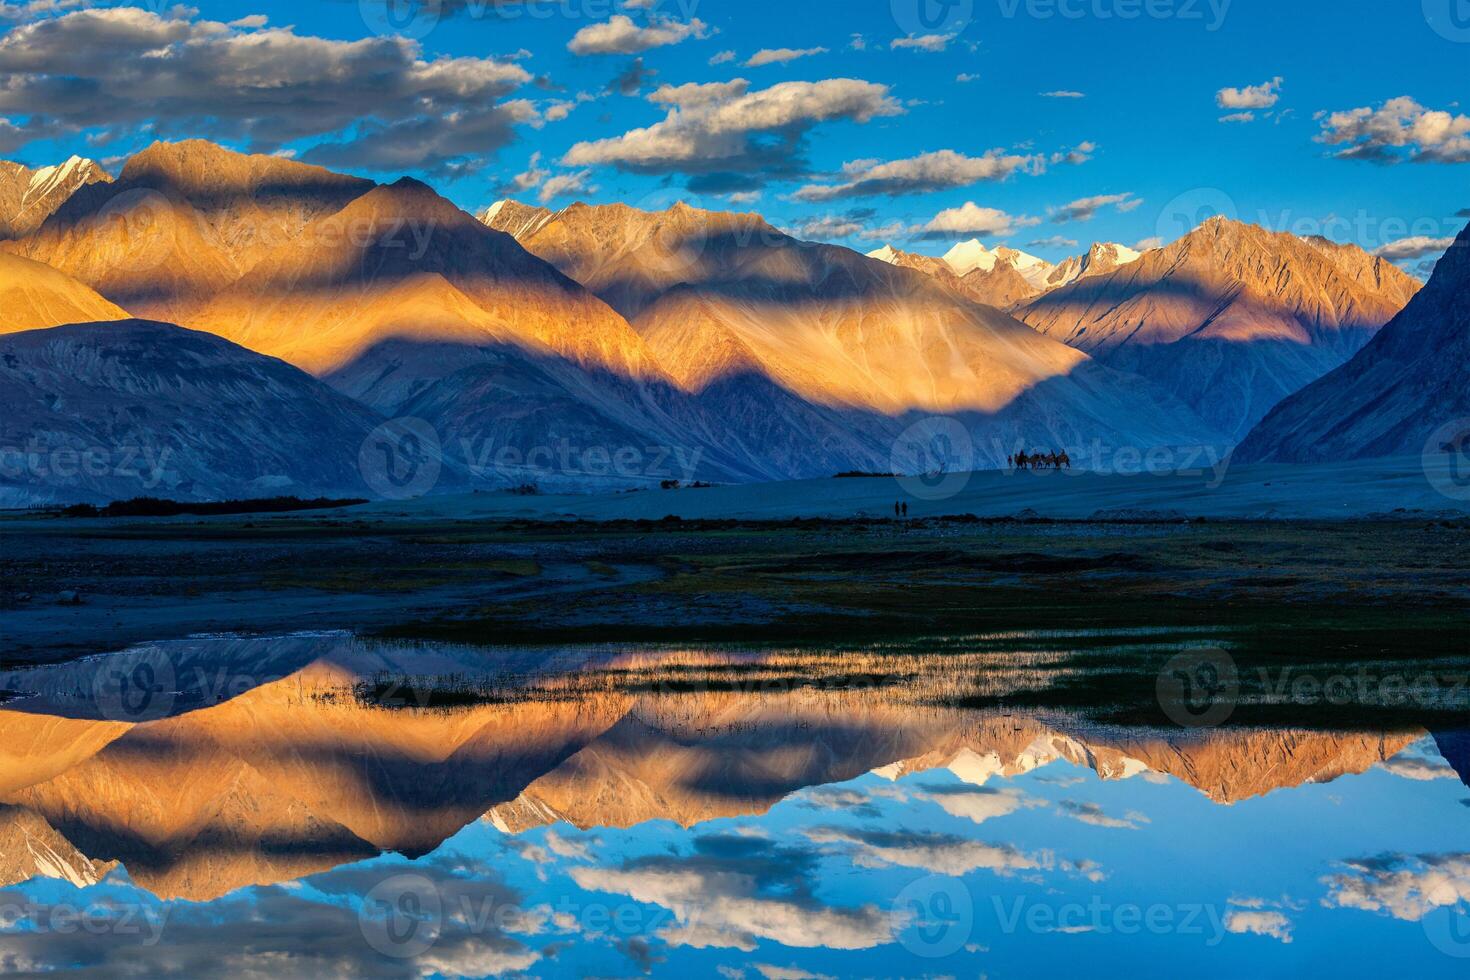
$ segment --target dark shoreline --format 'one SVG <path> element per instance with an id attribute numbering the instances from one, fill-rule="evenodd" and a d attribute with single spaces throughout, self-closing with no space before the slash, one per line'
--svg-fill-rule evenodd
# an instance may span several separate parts
<path id="1" fill-rule="evenodd" d="M 1046 626 L 1208 624 L 1226 621 L 1371 630 L 1378 624 L 1438 649 L 1470 633 L 1470 521 L 1419 518 L 1389 521 L 1083 521 L 1001 518 L 542 521 L 409 518 L 350 510 L 195 519 L 1 520 L 0 662 L 51 661 L 200 632 L 268 633 L 328 627 L 381 636 L 518 644 L 621 641 L 810 642 Z M 77 592 L 79 604 L 58 603 L 62 592 Z"/>

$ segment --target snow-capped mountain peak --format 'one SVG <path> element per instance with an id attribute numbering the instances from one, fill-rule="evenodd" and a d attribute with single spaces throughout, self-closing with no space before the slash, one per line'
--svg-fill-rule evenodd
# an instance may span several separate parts
<path id="1" fill-rule="evenodd" d="M 1119 243 L 1094 243 L 1085 255 L 1070 257 L 1052 269 L 1046 281 L 1046 289 L 1057 288 L 1089 276 L 1107 274 L 1140 258 L 1141 253 Z"/>
<path id="2" fill-rule="evenodd" d="M 866 253 L 867 257 L 876 259 L 891 264 L 897 264 L 900 253 L 890 245 L 886 244 L 881 247 L 870 252 Z"/>
<path id="3" fill-rule="evenodd" d="M 20 164 L 0 160 L 0 239 L 18 237 L 37 228 L 80 188 L 92 183 L 109 182 L 113 179 L 100 165 L 89 159 L 73 156 L 62 163 L 33 170 Z"/>
<path id="4" fill-rule="evenodd" d="M 517 239 L 534 234 L 561 214 L 548 208 L 523 204 L 512 199 L 501 199 L 479 211 L 475 216 L 481 223 L 506 233 Z"/>
<path id="5" fill-rule="evenodd" d="M 1009 264 L 1034 288 L 1044 290 L 1047 286 L 1047 277 L 1054 268 L 1052 264 L 1040 258 L 1025 252 L 1002 245 L 993 252 L 997 259 Z"/>
<path id="6" fill-rule="evenodd" d="M 993 269 L 997 260 L 996 254 L 987 249 L 977 238 L 955 244 L 943 257 L 957 275 L 963 276 L 976 269 L 980 269 L 987 272 Z"/>
<path id="7" fill-rule="evenodd" d="M 27 206 L 64 189 L 68 191 L 88 182 L 88 178 L 101 169 L 94 161 L 74 155 L 62 163 L 40 168 L 32 173 L 23 196 L 23 204 Z"/>
<path id="8" fill-rule="evenodd" d="M 1009 265 L 1033 288 L 1039 290 L 1045 289 L 1047 277 L 1053 267 L 1050 263 L 1031 254 L 1006 246 L 999 246 L 992 251 L 976 239 L 956 243 L 942 258 L 961 278 L 977 269 L 983 272 L 991 272 L 1000 264 Z"/>

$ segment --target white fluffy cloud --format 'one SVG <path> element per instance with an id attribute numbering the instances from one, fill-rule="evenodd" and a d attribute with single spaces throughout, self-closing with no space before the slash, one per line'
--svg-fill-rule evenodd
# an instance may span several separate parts
<path id="1" fill-rule="evenodd" d="M 372 37 L 349 42 L 295 33 L 291 28 L 266 28 L 252 18 L 229 24 L 199 19 L 177 8 L 165 16 L 132 5 L 81 10 L 17 26 L 0 35 L 0 115 L 28 116 L 27 126 L 13 134 L 0 127 L 0 152 L 36 139 L 86 132 L 104 144 L 115 133 L 148 129 L 157 137 L 213 135 L 243 141 L 253 150 L 271 153 L 290 140 L 336 137 L 303 158 L 375 169 L 436 168 L 459 160 L 482 159 L 513 138 L 513 125 L 538 118 L 530 103 L 499 101 L 532 77 L 512 61 L 470 57 L 424 58 L 417 42 L 399 37 Z"/>
<path id="2" fill-rule="evenodd" d="M 468 976 L 494 976 L 527 970 L 542 958 L 539 953 L 531 949 L 509 950 L 471 938 L 463 942 L 432 949 L 421 956 L 415 964 L 423 970 L 423 975 Z"/>
<path id="3" fill-rule="evenodd" d="M 894 39 L 889 46 L 894 50 L 908 49 L 929 52 L 942 52 L 954 38 L 955 34 L 927 34 Z"/>
<path id="4" fill-rule="evenodd" d="M 1344 862 L 1346 871 L 1323 879 L 1330 889 L 1324 904 L 1386 913 L 1403 920 L 1418 921 L 1436 909 L 1470 901 L 1470 853 L 1420 855 L 1388 854 Z"/>
<path id="5" fill-rule="evenodd" d="M 1110 206 L 1121 212 L 1126 213 L 1135 209 L 1143 203 L 1142 199 L 1135 198 L 1131 192 L 1117 194 L 1092 196 L 1075 200 L 1052 210 L 1053 222 L 1064 223 L 1075 221 L 1082 222 L 1092 220 L 1100 209 Z"/>
<path id="6" fill-rule="evenodd" d="M 665 935 L 685 945 L 754 949 L 758 939 L 765 939 L 800 948 L 865 949 L 892 941 L 894 930 L 890 917 L 874 906 L 835 908 L 764 890 L 755 876 L 741 872 L 733 861 L 714 864 L 698 860 L 673 858 L 620 869 L 575 867 L 570 874 L 581 888 L 625 896 L 671 910 L 678 924 Z"/>
<path id="7" fill-rule="evenodd" d="M 1046 168 L 1045 156 L 1008 153 L 1000 149 L 993 149 L 978 157 L 973 157 L 951 150 L 940 150 L 905 159 L 886 162 L 867 160 L 849 162 L 842 167 L 844 180 L 835 184 L 808 184 L 794 192 L 793 199 L 816 202 L 856 197 L 916 193 L 967 186 L 980 182 L 1002 180 L 1017 172 L 1038 173 Z"/>
<path id="8" fill-rule="evenodd" d="M 548 829 L 544 838 L 546 846 L 551 852 L 565 858 L 579 860 L 590 860 L 592 856 L 589 846 L 589 841 L 596 839 L 591 837 L 575 838 L 567 837 L 560 834 L 554 829 Z"/>
<path id="9" fill-rule="evenodd" d="M 806 57 L 827 53 L 828 49 L 824 47 L 813 47 L 804 49 L 782 48 L 767 48 L 759 50 L 744 62 L 744 66 L 753 68 L 772 64 L 785 63 Z"/>
<path id="10" fill-rule="evenodd" d="M 960 207 L 943 210 L 927 223 L 915 227 L 910 231 L 919 236 L 936 239 L 967 236 L 1006 237 L 1023 228 L 1035 226 L 1040 223 L 1040 219 L 1027 216 L 1013 216 L 999 209 L 978 206 L 973 202 L 967 202 Z"/>
<path id="11" fill-rule="evenodd" d="M 1278 103 L 1283 79 L 1278 76 L 1268 81 L 1257 85 L 1234 88 L 1229 87 L 1220 89 L 1216 95 L 1216 103 L 1219 108 L 1235 110 L 1250 110 L 1270 108 Z"/>
<path id="12" fill-rule="evenodd" d="M 1441 237 L 1413 236 L 1396 240 L 1374 250 L 1373 254 L 1395 262 L 1431 256 L 1437 258 L 1454 245 L 1455 237 Z M 1405 767 L 1415 762 L 1423 764 L 1421 760 L 1404 760 L 1396 759 L 1384 764 L 1383 768 L 1396 772 L 1402 772 Z"/>
<path id="13" fill-rule="evenodd" d="M 1223 88 L 1216 93 L 1216 104 L 1219 108 L 1235 110 L 1219 117 L 1220 123 L 1248 123 L 1256 120 L 1256 111 L 1268 109 L 1276 105 L 1280 98 L 1280 91 L 1283 80 L 1278 76 L 1270 80 L 1257 85 L 1238 88 Z"/>
<path id="14" fill-rule="evenodd" d="M 0 10 L 0 20 L 25 20 L 58 14 L 94 5 L 96 0 L 9 0 Z"/>
<path id="15" fill-rule="evenodd" d="M 977 823 L 1014 813 L 1023 808 L 1031 808 L 1043 805 L 1043 801 L 1029 797 L 1014 788 L 995 789 L 984 787 L 946 785 L 927 788 L 926 797 L 936 803 L 948 813 Z"/>
<path id="16" fill-rule="evenodd" d="M 583 170 L 549 177 L 544 181 L 538 194 L 538 199 L 541 204 L 546 204 L 558 197 L 595 193 L 599 188 L 590 182 L 591 169 Z"/>
<path id="17" fill-rule="evenodd" d="M 1292 941 L 1293 923 L 1282 912 L 1250 909 L 1232 909 L 1225 915 L 1224 924 L 1227 931 L 1236 934 L 1253 934 L 1271 937 L 1289 945 Z"/>
<path id="18" fill-rule="evenodd" d="M 1437 758 L 1424 758 L 1417 755 L 1396 755 L 1392 759 L 1378 765 L 1380 769 L 1402 779 L 1409 779 L 1422 783 L 1435 779 L 1460 779 L 1460 775 L 1451 764 Z M 1454 238 L 1403 238 L 1372 253 L 1387 259 L 1420 259 L 1431 254 L 1438 259 L 1440 253 L 1456 242 Z M 1385 248 L 1414 241 L 1433 243 L 1422 251 L 1416 250 L 1397 256 L 1385 253 Z"/>
<path id="19" fill-rule="evenodd" d="M 1458 163 L 1470 162 L 1470 116 L 1428 109 L 1407 96 L 1389 100 L 1378 108 L 1364 107 L 1318 115 L 1322 130 L 1316 139 L 1326 145 L 1341 147 L 1336 154 L 1339 158 L 1368 160 L 1381 163 L 1397 163 L 1406 160 L 1422 162 Z"/>
<path id="20" fill-rule="evenodd" d="M 958 876 L 983 868 L 1005 876 L 1024 870 L 1036 870 L 1050 865 L 1050 857 L 1029 855 L 1010 845 L 1001 845 L 945 834 L 914 832 L 887 832 L 858 830 L 841 827 L 815 827 L 804 832 L 814 843 L 838 845 L 850 853 L 855 864 L 868 867 L 891 866 L 921 869 L 937 874 Z"/>
<path id="21" fill-rule="evenodd" d="M 1062 799 L 1059 804 L 1059 810 L 1062 814 L 1080 822 L 1099 827 L 1113 829 L 1139 829 L 1141 824 L 1150 822 L 1146 816 L 1135 811 L 1130 811 L 1122 818 L 1107 815 L 1097 803 Z"/>
<path id="22" fill-rule="evenodd" d="M 1075 249 L 1079 244 L 1077 240 L 1058 235 L 1054 235 L 1027 242 L 1027 248 L 1068 249 Z"/>
<path id="23" fill-rule="evenodd" d="M 766 178 L 804 173 L 805 134 L 821 123 L 842 120 L 865 123 L 876 117 L 895 115 L 904 111 L 884 85 L 841 77 L 815 82 L 792 81 L 753 91 L 746 80 L 660 87 L 648 100 L 668 108 L 663 121 L 611 138 L 577 143 L 566 152 L 562 163 L 571 167 L 610 165 L 640 173 L 684 173 L 694 175 L 737 174 L 754 183 L 744 186 L 700 187 L 704 190 L 747 191 Z"/>
<path id="24" fill-rule="evenodd" d="M 532 154 L 526 170 L 515 175 L 507 184 L 503 185 L 501 192 L 507 195 L 526 192 L 537 187 L 551 175 L 550 171 L 540 166 L 541 154 L 538 150 Z"/>
<path id="25" fill-rule="evenodd" d="M 829 241 L 846 238 L 856 238 L 866 241 L 874 241 L 901 237 L 907 234 L 907 230 L 899 220 L 881 224 L 871 223 L 874 216 L 870 211 L 850 214 L 809 217 L 793 227 L 785 230 L 793 237 L 808 241 Z"/>
<path id="26" fill-rule="evenodd" d="M 817 974 L 795 966 L 783 966 L 761 963 L 753 963 L 752 967 L 766 980 L 836 980 L 832 976 L 824 974 Z"/>
<path id="27" fill-rule="evenodd" d="M 625 15 L 618 13 L 605 22 L 589 25 L 578 30 L 566 47 L 576 55 L 607 54 L 634 54 L 654 48 L 675 44 L 690 38 L 704 38 L 708 32 L 707 24 L 695 17 L 688 22 L 666 21 L 653 21 L 642 27 Z"/>

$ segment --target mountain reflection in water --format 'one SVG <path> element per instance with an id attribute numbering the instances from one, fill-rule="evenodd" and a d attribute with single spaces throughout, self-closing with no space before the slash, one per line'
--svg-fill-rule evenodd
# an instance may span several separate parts
<path id="1" fill-rule="evenodd" d="M 1098 637 L 977 637 L 916 649 L 735 651 L 590 648 L 510 651 L 371 643 L 332 634 L 259 640 L 209 638 L 140 647 L 114 655 L 1 676 L 0 739 L 0 970 L 23 973 L 61 968 L 154 975 L 664 975 L 751 977 L 1029 975 L 1061 971 L 1081 958 L 1103 975 L 1298 973 L 1308 969 L 1460 976 L 1470 962 L 1470 741 L 1462 731 L 1408 726 L 1387 732 L 1266 728 L 1132 728 L 1099 722 L 1080 711 L 997 706 L 1070 666 L 1063 647 Z M 1146 647 L 1146 633 L 1115 641 Z"/>

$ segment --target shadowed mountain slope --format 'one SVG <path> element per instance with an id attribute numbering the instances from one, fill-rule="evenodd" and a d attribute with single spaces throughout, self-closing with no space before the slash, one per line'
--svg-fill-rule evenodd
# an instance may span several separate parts
<path id="1" fill-rule="evenodd" d="M 0 447 L 27 447 L 28 464 L 0 474 L 0 498 L 9 506 L 53 501 L 106 500 L 139 496 L 240 497 L 363 491 L 357 464 L 359 446 L 379 420 L 372 412 L 286 363 L 251 352 L 209 334 L 140 319 L 22 331 L 0 337 Z"/>

